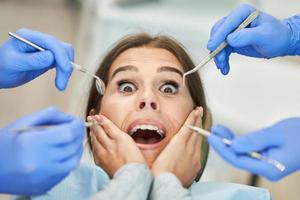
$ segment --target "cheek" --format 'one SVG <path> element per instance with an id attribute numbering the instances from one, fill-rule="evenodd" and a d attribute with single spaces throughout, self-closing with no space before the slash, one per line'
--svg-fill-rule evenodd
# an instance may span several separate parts
<path id="1" fill-rule="evenodd" d="M 185 122 L 186 119 L 190 113 L 193 109 L 193 104 L 192 100 L 186 98 L 181 97 L 183 98 L 178 98 L 168 102 L 169 103 L 164 103 L 164 105 L 162 109 L 163 111 L 163 115 L 165 115 L 168 119 L 170 125 L 170 129 L 173 137 L 176 134 Z"/>
<path id="2" fill-rule="evenodd" d="M 112 121 L 119 127 L 121 127 L 124 120 L 132 111 L 132 110 L 134 107 L 134 102 L 131 98 L 125 97 L 121 97 L 118 95 L 104 95 L 103 100 L 102 98 L 100 113 L 104 115 Z"/>

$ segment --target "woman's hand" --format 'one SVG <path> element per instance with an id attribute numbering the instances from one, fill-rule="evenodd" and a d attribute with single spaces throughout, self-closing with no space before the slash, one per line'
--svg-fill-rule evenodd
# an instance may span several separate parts
<path id="1" fill-rule="evenodd" d="M 105 170 L 111 178 L 112 178 L 117 170 L 124 165 L 131 163 L 146 163 L 142 154 L 131 137 L 126 133 L 122 131 L 112 122 L 103 115 L 97 115 L 93 116 L 90 116 L 86 119 L 89 121 L 100 122 L 102 126 L 98 125 L 91 127 L 91 132 L 90 132 L 92 148 L 94 159 L 96 164 Z"/>
<path id="2" fill-rule="evenodd" d="M 170 142 L 160 154 L 153 164 L 151 169 L 154 175 L 157 176 L 164 172 L 171 172 L 180 180 L 184 187 L 188 187 L 192 184 L 198 173 L 201 168 L 200 160 L 201 148 L 201 141 L 200 136 L 189 129 L 183 125 L 179 131 L 172 139 Z M 203 110 L 200 106 L 190 113 L 184 124 L 188 124 L 192 125 L 201 126 L 202 122 L 202 118 Z"/>

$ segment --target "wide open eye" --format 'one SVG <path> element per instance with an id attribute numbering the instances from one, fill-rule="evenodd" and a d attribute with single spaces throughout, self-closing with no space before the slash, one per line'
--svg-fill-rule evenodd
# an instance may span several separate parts
<path id="1" fill-rule="evenodd" d="M 133 92 L 137 90 L 137 88 L 133 83 L 126 81 L 122 81 L 118 83 L 119 89 L 120 92 L 129 93 Z"/>
<path id="2" fill-rule="evenodd" d="M 171 94 L 176 94 L 178 91 L 178 84 L 176 82 L 170 81 L 168 82 L 167 82 L 161 86 L 159 90 L 164 93 Z"/>

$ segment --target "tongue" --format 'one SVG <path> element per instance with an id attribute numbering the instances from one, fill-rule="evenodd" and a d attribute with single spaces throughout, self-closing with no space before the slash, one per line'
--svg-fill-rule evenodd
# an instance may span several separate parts
<path id="1" fill-rule="evenodd" d="M 134 134 L 133 139 L 134 139 L 136 143 L 145 144 L 154 144 L 160 142 L 162 140 L 160 136 L 156 131 L 146 130 L 139 130 Z"/>
<path id="2" fill-rule="evenodd" d="M 134 138 L 134 139 L 136 143 L 145 144 L 154 144 L 160 141 L 160 139 L 154 138 L 149 139 L 139 138 Z"/>

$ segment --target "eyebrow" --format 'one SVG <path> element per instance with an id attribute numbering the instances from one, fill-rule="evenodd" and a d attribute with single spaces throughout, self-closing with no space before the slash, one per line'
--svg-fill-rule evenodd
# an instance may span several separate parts
<path id="1" fill-rule="evenodd" d="M 159 68 L 158 67 L 157 72 L 173 72 L 178 73 L 182 78 L 183 76 L 183 72 L 182 72 L 179 70 L 173 67 L 167 66 L 163 66 Z"/>
<path id="2" fill-rule="evenodd" d="M 130 65 L 127 65 L 120 67 L 113 72 L 112 77 L 112 78 L 118 73 L 124 71 L 129 71 L 127 70 L 131 71 L 138 72 L 138 68 L 136 66 Z"/>
<path id="3" fill-rule="evenodd" d="M 112 78 L 118 73 L 124 71 L 132 71 L 137 72 L 139 71 L 137 67 L 132 65 L 127 65 L 120 67 L 113 72 L 112 77 Z M 163 66 L 159 68 L 158 67 L 157 72 L 174 72 L 178 74 L 182 77 L 183 77 L 183 72 L 182 72 L 179 70 L 173 67 L 167 66 Z"/>

